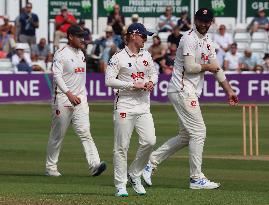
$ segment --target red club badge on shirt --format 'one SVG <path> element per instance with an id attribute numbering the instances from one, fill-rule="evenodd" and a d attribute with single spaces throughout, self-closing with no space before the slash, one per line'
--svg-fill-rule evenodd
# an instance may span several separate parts
<path id="1" fill-rule="evenodd" d="M 148 66 L 148 61 L 144 60 L 143 63 L 145 66 Z"/>
<path id="2" fill-rule="evenodd" d="M 126 118 L 126 113 L 122 113 L 124 112 L 120 113 L 121 118 Z"/>
<path id="3" fill-rule="evenodd" d="M 192 100 L 191 103 L 191 105 L 194 109 L 196 107 L 197 103 L 197 101 L 196 100 Z"/>

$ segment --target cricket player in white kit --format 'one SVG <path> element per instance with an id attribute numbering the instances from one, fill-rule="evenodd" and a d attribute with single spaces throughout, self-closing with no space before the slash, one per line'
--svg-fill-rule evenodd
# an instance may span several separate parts
<path id="1" fill-rule="evenodd" d="M 99 176 L 106 168 L 106 164 L 100 161 L 99 155 L 96 147 L 90 132 L 89 113 L 89 109 L 87 101 L 87 93 L 85 85 L 86 81 L 86 62 L 85 57 L 81 49 L 84 45 L 83 42 L 84 31 L 78 26 L 72 26 L 67 30 L 68 45 L 56 51 L 54 57 L 52 69 L 53 75 L 53 79 L 54 93 L 52 101 L 52 124 L 47 148 L 46 167 L 46 176 L 61 176 L 57 168 L 57 163 L 63 139 L 66 132 L 71 122 L 77 135 L 80 137 L 89 167 L 91 176 Z"/>
<path id="2" fill-rule="evenodd" d="M 147 35 L 153 35 L 153 33 L 147 31 L 143 25 L 139 23 L 133 23 L 128 27 L 126 36 L 127 46 L 112 57 L 108 64 L 108 67 L 106 71 L 106 85 L 118 89 L 115 99 L 114 106 L 114 181 L 116 188 L 116 196 L 128 196 L 128 193 L 126 189 L 127 177 L 128 174 L 129 181 L 137 194 L 142 195 L 147 194 L 141 182 L 141 177 L 143 169 L 147 163 L 156 141 L 155 131 L 153 119 L 150 110 L 150 93 L 157 82 L 158 78 L 156 70 L 155 70 L 152 58 L 149 52 L 143 49 L 145 43 L 147 39 Z M 139 147 L 134 160 L 130 166 L 127 174 L 127 153 L 132 133 L 134 128 L 135 128 L 139 136 Z"/>
<path id="3" fill-rule="evenodd" d="M 184 34 L 178 46 L 175 62 L 175 66 L 168 88 L 168 96 L 173 105 L 178 116 L 180 129 L 179 134 L 166 142 L 150 155 L 150 160 L 143 172 L 143 178 L 148 185 L 152 185 L 151 179 L 152 171 L 159 164 L 177 151 L 188 145 L 189 147 L 190 181 L 190 189 L 213 189 L 218 188 L 221 184 L 210 181 L 206 178 L 202 172 L 202 156 L 205 138 L 206 138 L 206 129 L 201 112 L 198 99 L 202 91 L 204 80 L 204 74 L 206 70 L 214 74 L 216 78 L 227 94 L 230 106 L 238 103 L 238 99 L 227 80 L 222 70 L 219 66 L 216 60 L 216 54 L 212 42 L 206 34 L 212 22 L 213 12 L 206 8 L 200 8 L 195 15 L 195 24 L 194 28 Z"/>

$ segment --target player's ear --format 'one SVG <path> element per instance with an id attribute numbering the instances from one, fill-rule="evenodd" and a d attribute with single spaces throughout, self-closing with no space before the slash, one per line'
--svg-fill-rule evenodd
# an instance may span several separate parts
<path id="1" fill-rule="evenodd" d="M 69 40 L 73 40 L 73 35 L 70 34 L 68 38 Z"/>

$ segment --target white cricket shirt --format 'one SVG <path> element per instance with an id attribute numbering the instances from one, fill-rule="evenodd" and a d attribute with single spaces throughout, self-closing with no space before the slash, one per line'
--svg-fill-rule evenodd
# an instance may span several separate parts
<path id="1" fill-rule="evenodd" d="M 137 54 L 132 53 L 126 45 L 125 48 L 113 55 L 108 64 L 106 71 L 106 85 L 117 89 L 115 101 L 115 109 L 120 110 L 130 110 L 133 112 L 140 111 L 144 111 L 148 112 L 150 107 L 150 92 L 142 90 L 138 90 L 133 88 L 135 82 L 143 82 L 145 83 L 151 81 L 156 84 L 158 80 L 158 76 L 156 71 L 154 65 L 151 55 L 147 50 L 141 49 L 139 53 Z"/>
<path id="2" fill-rule="evenodd" d="M 195 27 L 189 31 L 185 32 L 179 43 L 177 50 L 174 68 L 170 82 L 168 88 L 168 92 L 175 92 L 184 90 L 190 92 L 195 92 L 198 97 L 199 97 L 202 91 L 204 82 L 204 72 L 196 73 L 187 73 L 184 67 L 184 56 L 191 56 L 195 57 L 195 62 L 199 64 L 208 64 L 210 59 L 216 59 L 216 53 L 214 48 L 213 43 L 210 39 L 207 34 L 203 36 L 197 31 Z"/>
<path id="3" fill-rule="evenodd" d="M 83 53 L 80 49 L 76 49 L 68 45 L 60 49 L 55 52 L 53 62 L 52 68 L 53 76 L 53 94 L 52 103 L 56 105 L 72 106 L 71 102 L 68 99 L 65 93 L 69 91 L 74 95 L 80 97 L 82 102 L 87 102 L 87 93 L 85 85 L 86 81 L 86 62 L 85 57 Z"/>

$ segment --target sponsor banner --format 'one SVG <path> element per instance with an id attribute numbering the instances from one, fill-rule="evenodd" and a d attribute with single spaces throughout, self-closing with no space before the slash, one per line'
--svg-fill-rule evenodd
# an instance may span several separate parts
<path id="1" fill-rule="evenodd" d="M 49 0 L 48 3 L 48 18 L 50 19 L 54 19 L 56 15 L 60 14 L 61 7 L 64 5 L 65 5 L 68 7 L 68 11 L 72 13 L 77 19 L 92 19 L 92 0 Z"/>
<path id="2" fill-rule="evenodd" d="M 140 17 L 158 17 L 162 14 L 164 13 L 166 6 L 170 5 L 173 7 L 173 11 L 174 15 L 178 17 L 180 12 L 185 11 L 190 11 L 190 7 L 191 1 L 189 0 L 99 0 L 98 3 L 98 16 L 101 17 L 105 17 L 110 14 L 113 10 L 113 7 L 115 3 L 117 3 L 121 6 L 121 10 L 122 14 L 126 17 L 130 16 L 135 13 L 139 14 Z"/>
<path id="3" fill-rule="evenodd" d="M 237 4 L 238 0 L 201 0 L 199 2 L 199 8 L 208 8 L 212 9 L 213 12 L 215 17 L 237 17 Z"/>
<path id="4" fill-rule="evenodd" d="M 13 102 L 47 101 L 50 101 L 52 91 L 51 76 L 47 74 L 0 74 L 0 102 L 4 103 Z M 265 74 L 227 74 L 227 77 L 236 93 L 238 94 L 240 101 L 259 102 L 269 102 L 269 73 Z M 112 101 L 114 98 L 114 90 L 105 86 L 104 74 L 96 73 L 89 73 L 87 76 L 87 81 L 86 86 L 88 93 L 88 101 L 99 100 L 103 100 Z M 204 87 L 201 98 L 201 102 L 224 102 L 228 100 L 223 90 L 215 79 L 213 75 L 209 74 L 205 76 L 205 80 Z M 152 101 L 164 102 L 168 102 L 167 93 L 167 88 L 170 76 L 160 75 L 158 84 L 156 85 L 151 97 Z"/>
<path id="5" fill-rule="evenodd" d="M 253 17 L 257 16 L 258 11 L 260 8 L 264 8 L 266 12 L 266 13 L 268 17 L 269 11 L 269 1 L 267 0 L 247 0 L 246 3 L 246 17 Z"/>

